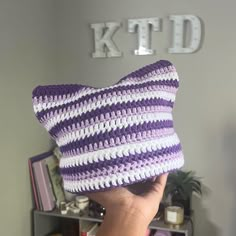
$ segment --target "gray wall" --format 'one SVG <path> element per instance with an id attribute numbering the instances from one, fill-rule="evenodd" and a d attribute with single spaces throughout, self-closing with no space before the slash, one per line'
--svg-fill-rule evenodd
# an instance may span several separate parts
<path id="1" fill-rule="evenodd" d="M 31 156 L 49 150 L 50 146 L 48 135 L 36 121 L 32 109 L 31 96 L 32 88 L 39 84 L 55 83 L 55 53 L 54 40 L 56 27 L 55 26 L 55 7 L 54 2 L 50 1 L 28 0 L 17 1 L 9 0 L 0 0 L 0 110 L 0 145 L 1 149 L 0 166 L 0 184 L 1 188 L 0 192 L 0 235 L 5 236 L 30 236 L 30 220 L 31 200 L 30 185 L 28 172 L 27 159 Z"/>
<path id="2" fill-rule="evenodd" d="M 37 84 L 70 83 L 82 83 L 98 87 L 111 85 L 127 73 L 145 64 L 153 62 L 162 58 L 171 60 L 176 66 L 181 80 L 181 87 L 177 97 L 175 109 L 175 125 L 183 145 L 186 161 L 186 168 L 197 171 L 198 175 L 202 176 L 204 184 L 209 188 L 208 194 L 200 201 L 195 199 L 196 236 L 234 236 L 236 229 L 234 222 L 236 216 L 235 201 L 236 195 L 235 174 L 234 170 L 236 162 L 235 157 L 236 129 L 235 92 L 236 80 L 233 79 L 234 71 L 235 47 L 236 35 L 233 24 L 236 20 L 236 16 L 234 12 L 235 4 L 233 0 L 219 1 L 188 0 L 176 1 L 167 0 L 163 1 L 158 0 L 140 1 L 134 0 L 124 1 L 115 1 L 103 0 L 98 1 L 58 0 L 25 0 L 21 1 L 3 0 L 0 3 L 0 76 L 0 99 L 1 115 L 0 130 L 1 152 L 0 179 L 2 188 L 0 202 L 0 235 L 30 235 L 30 187 L 27 164 L 27 157 L 50 149 L 50 141 L 46 132 L 38 123 L 33 114 L 31 102 L 31 91 Z M 167 54 L 166 50 L 170 45 L 170 24 L 167 17 L 171 14 L 189 14 L 199 15 L 205 24 L 205 37 L 202 49 L 195 54 L 183 55 L 175 55 Z M 152 17 L 158 16 L 163 18 L 163 32 L 153 34 L 153 46 L 157 51 L 156 56 L 132 56 L 131 51 L 135 46 L 136 40 L 135 35 L 127 34 L 127 19 L 135 17 Z M 92 59 L 90 55 L 93 49 L 92 32 L 89 27 L 89 23 L 108 21 L 121 21 L 123 26 L 116 34 L 114 39 L 124 54 L 122 58 L 104 59 Z"/>

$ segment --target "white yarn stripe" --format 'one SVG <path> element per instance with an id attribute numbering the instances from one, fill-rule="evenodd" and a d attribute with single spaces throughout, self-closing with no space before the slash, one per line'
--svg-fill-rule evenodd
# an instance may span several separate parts
<path id="1" fill-rule="evenodd" d="M 184 159 L 182 155 L 180 153 L 180 156 L 174 160 L 170 160 L 167 162 L 162 163 L 158 163 L 143 167 L 134 169 L 134 170 L 125 171 L 121 173 L 116 173 L 109 176 L 101 176 L 91 179 L 89 179 L 74 181 L 64 179 L 64 188 L 69 191 L 72 192 L 77 192 L 95 190 L 100 190 L 102 189 L 125 184 L 130 184 L 130 182 L 140 181 L 140 180 L 153 177 L 169 171 L 172 170 L 181 168 L 184 164 Z"/>
<path id="2" fill-rule="evenodd" d="M 179 145 L 180 141 L 176 133 L 172 134 L 172 135 L 156 139 L 156 138 L 150 140 L 137 142 L 133 143 L 129 143 L 117 146 L 106 148 L 108 149 L 95 150 L 97 151 L 91 152 L 83 153 L 79 155 L 65 157 L 60 160 L 60 167 L 62 168 L 74 166 L 78 166 L 87 165 L 88 163 L 92 163 L 107 160 L 115 159 L 118 157 L 123 157 L 127 156 L 131 154 L 138 154 L 155 151 L 159 149 L 170 147 L 174 145 Z"/>
<path id="3" fill-rule="evenodd" d="M 82 106 L 69 112 L 60 112 L 63 114 L 58 114 L 48 120 L 46 120 L 43 124 L 44 126 L 48 131 L 57 124 L 65 120 L 71 119 L 72 118 L 77 117 L 83 114 L 102 107 L 109 105 L 113 105 L 119 103 L 124 103 L 131 102 L 136 101 L 134 102 L 140 101 L 144 99 L 162 98 L 163 99 L 174 102 L 175 98 L 175 94 L 170 93 L 162 91 L 151 92 L 149 91 L 147 92 L 127 95 L 125 96 L 114 96 L 108 99 L 103 99 L 100 101 L 91 102 L 90 104 Z"/>
<path id="4" fill-rule="evenodd" d="M 96 134 L 107 132 L 111 131 L 111 130 L 115 131 L 117 129 L 126 128 L 130 126 L 143 124 L 145 122 L 152 122 L 166 120 L 173 120 L 172 114 L 170 113 L 161 113 L 161 112 L 157 114 L 158 113 L 151 113 L 135 114 L 131 116 L 122 117 L 99 122 L 100 123 L 95 123 L 94 125 L 90 125 L 84 128 L 80 128 L 76 131 L 68 132 L 64 135 L 60 137 L 56 140 L 58 146 L 63 146 L 74 141 L 78 140 L 83 139 L 86 137 L 93 136 Z"/>
<path id="5" fill-rule="evenodd" d="M 108 112 L 101 114 L 97 114 L 97 115 L 93 117 L 91 116 L 90 118 L 83 121 L 82 120 L 80 124 L 79 121 L 75 124 L 69 125 L 61 130 L 58 131 L 54 137 L 54 139 L 59 138 L 66 135 L 69 132 L 75 131 L 82 128 L 86 127 L 90 125 L 94 125 L 101 122 L 101 121 L 108 120 L 116 119 L 120 117 L 126 117 L 131 116 L 131 114 L 129 114 L 128 110 L 124 113 L 126 114 L 122 114 L 124 109 L 122 109 L 122 113 L 121 111 L 119 116 L 117 113 L 117 111 L 115 111 L 111 113 L 109 113 L 109 118 L 107 118 L 107 114 Z M 133 111 L 132 112 L 132 116 L 138 113 L 140 114 L 140 113 L 144 114 L 145 113 L 154 113 L 158 114 L 163 113 L 171 113 L 172 111 L 172 107 L 154 105 L 152 107 L 148 106 L 146 110 L 145 111 L 143 106 L 141 107 L 136 108 L 135 107 L 136 111 L 132 110 L 134 109 L 128 108 Z"/>
<path id="6" fill-rule="evenodd" d="M 167 81 L 172 79 L 173 80 L 179 80 L 177 72 L 170 72 L 168 73 L 159 75 L 150 77 L 151 78 L 145 78 L 145 80 L 137 81 L 125 80 L 121 82 L 118 84 L 107 87 L 101 88 L 93 88 L 89 87 L 85 89 L 83 89 L 69 97 L 63 96 L 58 96 L 58 100 L 43 102 L 40 101 L 40 99 L 34 98 L 34 111 L 35 113 L 40 112 L 43 110 L 49 109 L 55 107 L 72 102 L 77 100 L 82 97 L 86 95 L 92 94 L 103 91 L 109 88 L 113 88 L 120 87 L 126 85 L 142 84 L 147 82 L 154 81 L 161 81 L 159 80 Z"/>

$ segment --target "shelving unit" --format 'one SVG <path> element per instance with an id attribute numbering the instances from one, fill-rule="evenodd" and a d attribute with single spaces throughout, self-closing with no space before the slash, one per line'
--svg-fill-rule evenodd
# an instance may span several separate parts
<path id="1" fill-rule="evenodd" d="M 59 211 L 60 210 L 55 210 L 51 212 L 46 212 L 35 210 L 33 212 L 34 232 L 34 236 L 44 236 L 55 230 L 59 228 L 60 220 L 62 220 L 62 218 L 68 218 L 81 221 L 83 221 L 102 222 L 104 220 L 101 218 L 95 218 L 88 216 L 85 215 L 81 216 L 79 214 L 75 214 L 70 212 L 66 215 L 62 215 Z M 190 220 L 186 220 L 183 225 L 177 228 L 176 227 L 174 228 L 168 225 L 164 224 L 164 222 L 162 221 L 153 220 L 149 226 L 150 229 L 155 229 L 164 230 L 172 232 L 176 232 L 184 234 L 186 236 L 190 236 L 192 235 L 192 231 L 191 224 Z"/>

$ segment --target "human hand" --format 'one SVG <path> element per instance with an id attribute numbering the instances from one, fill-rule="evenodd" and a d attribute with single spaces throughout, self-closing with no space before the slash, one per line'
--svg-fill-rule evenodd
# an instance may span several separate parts
<path id="1" fill-rule="evenodd" d="M 148 182 L 144 184 L 137 184 L 133 186 L 129 187 L 120 187 L 109 190 L 102 192 L 88 193 L 87 196 L 93 200 L 104 206 L 106 209 L 106 215 L 103 223 L 101 228 L 98 233 L 98 236 L 113 236 L 119 235 L 126 236 L 133 236 L 144 235 L 147 228 L 153 218 L 156 214 L 159 208 L 159 205 L 163 196 L 164 189 L 166 184 L 168 174 L 163 174 L 155 179 L 153 182 Z M 146 190 L 139 194 L 134 194 L 134 190 L 137 186 L 142 187 Z"/>

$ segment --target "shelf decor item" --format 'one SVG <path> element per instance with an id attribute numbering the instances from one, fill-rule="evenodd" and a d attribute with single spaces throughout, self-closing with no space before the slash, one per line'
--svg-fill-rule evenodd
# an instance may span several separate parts
<path id="1" fill-rule="evenodd" d="M 89 216 L 91 217 L 98 218 L 100 219 L 104 217 L 106 213 L 106 211 L 104 207 L 98 203 L 92 200 L 90 200 L 89 207 Z"/>
<path id="2" fill-rule="evenodd" d="M 165 223 L 170 225 L 177 226 L 182 225 L 184 222 L 184 209 L 182 207 L 176 206 L 169 206 L 165 208 L 165 218 L 164 216 Z"/>
<path id="3" fill-rule="evenodd" d="M 171 198 L 171 204 L 175 206 L 182 206 L 184 209 L 184 213 L 187 217 L 191 215 L 191 202 L 192 194 L 194 193 L 201 197 L 202 193 L 202 190 L 200 178 L 196 176 L 194 172 L 192 171 L 186 171 L 178 170 L 169 174 L 165 190 L 165 197 L 170 196 Z"/>
<path id="4" fill-rule="evenodd" d="M 85 211 L 89 206 L 89 198 L 85 196 L 76 196 L 75 201 L 76 201 L 76 205 L 81 211 Z"/>
<path id="5" fill-rule="evenodd" d="M 154 235 L 155 236 L 172 236 L 171 232 L 164 230 L 157 230 Z"/>
<path id="6" fill-rule="evenodd" d="M 33 90 L 32 97 L 34 111 L 38 120 L 48 131 L 59 147 L 62 154 L 60 161 L 60 170 L 66 191 L 78 194 L 95 191 L 101 191 L 120 186 L 124 186 L 147 180 L 173 170 L 181 168 L 185 164 L 180 141 L 174 129 L 172 113 L 176 95 L 179 85 L 179 79 L 174 65 L 168 61 L 162 60 L 142 67 L 120 79 L 117 83 L 107 87 L 97 88 L 91 86 L 78 84 L 70 84 L 38 86 Z"/>

